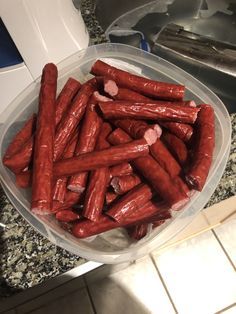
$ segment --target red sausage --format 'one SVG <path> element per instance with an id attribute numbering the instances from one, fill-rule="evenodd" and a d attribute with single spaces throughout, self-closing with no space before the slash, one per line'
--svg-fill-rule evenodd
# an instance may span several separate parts
<path id="1" fill-rule="evenodd" d="M 77 223 L 73 226 L 72 232 L 74 236 L 80 238 L 84 238 L 89 237 L 93 235 L 99 234 L 103 232 L 108 231 L 115 228 L 123 227 L 135 224 L 141 222 L 149 217 L 151 217 L 163 208 L 158 206 L 160 205 L 150 201 L 145 204 L 145 205 L 138 208 L 134 213 L 127 217 L 123 223 L 119 223 L 111 219 L 107 216 L 101 215 L 98 221 L 94 222 L 89 220 L 84 220 Z"/>
<path id="2" fill-rule="evenodd" d="M 149 224 L 148 223 L 144 223 L 142 224 L 141 224 L 127 228 L 127 231 L 130 237 L 136 240 L 139 240 L 146 236 L 148 229 Z"/>
<path id="3" fill-rule="evenodd" d="M 158 100 L 153 101 L 152 99 L 142 95 L 130 89 L 122 88 L 118 88 L 118 90 L 117 94 L 112 96 L 109 92 L 109 90 L 107 90 L 107 93 L 111 95 L 115 100 L 123 100 L 135 102 L 149 102 L 151 101 L 155 103 L 163 103 L 160 101 L 156 101 Z M 193 101 L 173 101 L 171 102 L 165 102 L 166 104 L 173 105 L 179 105 L 192 107 L 196 107 L 196 103 Z"/>
<path id="4" fill-rule="evenodd" d="M 54 146 L 54 161 L 59 160 L 62 154 L 71 135 L 75 130 L 83 116 L 89 99 L 93 92 L 94 92 L 95 88 L 91 81 L 89 81 L 83 85 L 79 91 L 73 102 L 64 116 L 58 125 L 55 137 Z"/>
<path id="5" fill-rule="evenodd" d="M 32 194 L 31 209 L 34 213 L 41 214 L 46 214 L 50 213 L 52 205 L 53 174 L 53 148 L 55 128 L 55 107 L 57 83 L 57 68 L 54 64 L 50 63 L 44 67 L 41 80 L 41 85 L 39 99 L 39 106 L 36 131 L 35 136 L 35 144 L 33 164 L 32 187 Z"/>
<path id="6" fill-rule="evenodd" d="M 178 160 L 181 165 L 185 165 L 187 160 L 188 154 L 187 148 L 184 142 L 181 140 L 176 136 L 170 133 L 164 132 L 162 136 L 162 138 L 164 141 L 168 148 L 176 159 Z"/>
<path id="7" fill-rule="evenodd" d="M 100 118 L 95 110 L 94 104 L 90 103 L 87 107 L 85 117 L 81 129 L 78 142 L 76 147 L 74 156 L 77 156 L 93 151 L 101 128 L 102 122 Z M 69 180 L 67 188 L 74 192 L 81 193 L 85 190 L 87 180 L 88 172 L 84 172 L 77 175 L 73 175 Z"/>
<path id="8" fill-rule="evenodd" d="M 9 145 L 4 155 L 3 162 L 7 159 L 12 157 L 13 155 L 17 153 L 19 149 L 21 149 L 24 144 L 30 139 L 33 134 L 35 130 L 36 124 L 36 114 L 33 114 L 26 122 L 20 130 L 15 136 Z"/>
<path id="9" fill-rule="evenodd" d="M 192 136 L 193 132 L 193 130 L 192 126 L 187 124 L 175 122 L 160 122 L 160 125 L 164 127 L 183 141 L 186 142 L 188 142 Z"/>
<path id="10" fill-rule="evenodd" d="M 110 134 L 108 138 L 108 142 L 113 145 L 117 145 L 130 142 L 131 141 L 131 137 L 124 131 L 120 128 L 117 128 Z"/>
<path id="11" fill-rule="evenodd" d="M 150 152 L 151 154 L 154 158 L 160 165 L 172 178 L 178 175 L 181 171 L 181 167 L 161 140 L 158 139 L 154 144 L 150 146 Z"/>
<path id="12" fill-rule="evenodd" d="M 107 167 L 103 167 L 91 172 L 89 183 L 86 193 L 84 207 L 83 216 L 93 221 L 97 221 L 99 218 L 103 208 L 104 204 L 107 186 L 109 179 L 109 170 Z"/>
<path id="13" fill-rule="evenodd" d="M 113 177 L 124 176 L 129 175 L 133 173 L 133 169 L 131 165 L 129 163 L 125 162 L 123 163 L 122 163 L 118 165 L 111 167 L 110 168 L 110 176 Z"/>
<path id="14" fill-rule="evenodd" d="M 53 213 L 55 213 L 62 210 L 65 210 L 72 207 L 72 206 L 76 205 L 81 201 L 83 194 L 76 193 L 71 191 L 67 190 L 65 196 L 64 202 L 62 203 L 57 201 L 53 201 L 52 212 Z"/>
<path id="15" fill-rule="evenodd" d="M 107 91 L 107 93 L 111 95 L 115 100 L 124 100 L 136 102 L 149 102 L 154 100 L 150 100 L 152 99 L 145 96 L 130 89 L 122 88 L 118 88 L 117 94 L 112 96 L 109 92 L 109 88 Z M 196 105 L 194 101 L 175 101 L 173 102 L 165 102 L 168 103 L 170 105 L 179 105 L 192 107 L 196 107 Z M 161 103 L 161 101 L 154 101 L 156 103 Z"/>
<path id="16" fill-rule="evenodd" d="M 173 177 L 173 182 L 174 182 L 176 186 L 178 186 L 180 190 L 184 192 L 186 195 L 191 196 L 192 192 L 187 185 L 183 180 L 181 177 L 177 176 L 174 179 Z"/>
<path id="17" fill-rule="evenodd" d="M 58 97 L 57 96 L 56 107 L 56 126 L 57 126 L 64 114 L 68 109 L 69 104 L 70 105 L 73 98 L 77 93 L 81 87 L 81 86 L 80 82 L 79 82 L 73 78 L 69 78 L 64 86 L 61 91 Z"/>
<path id="18" fill-rule="evenodd" d="M 135 75 L 129 73 L 111 66 L 105 63 L 100 60 L 97 60 L 92 67 L 91 73 L 95 75 L 102 76 L 110 78 L 116 82 L 121 86 L 134 90 L 148 96 L 166 99 L 177 100 L 182 99 L 184 95 L 185 88 L 183 85 L 179 85 L 161 82 L 156 81 Z"/>
<path id="19" fill-rule="evenodd" d="M 213 108 L 209 105 L 203 105 L 199 106 L 201 110 L 200 110 L 198 118 L 196 124 L 196 130 L 198 138 L 197 144 L 194 150 L 193 158 L 191 167 L 186 175 L 186 180 L 190 186 L 199 191 L 203 189 L 205 183 L 209 172 L 212 161 L 213 154 L 215 143 L 215 135 L 214 116 L 214 112 Z"/>
<path id="20" fill-rule="evenodd" d="M 112 99 L 103 95 L 102 95 L 97 91 L 96 90 L 93 94 L 93 99 L 97 102 L 103 102 L 112 101 Z"/>
<path id="21" fill-rule="evenodd" d="M 14 173 L 19 173 L 25 169 L 29 164 L 31 162 L 34 143 L 34 136 L 32 136 L 32 137 L 28 139 L 18 152 L 11 158 L 7 161 L 6 166 L 11 169 Z M 64 87 L 62 90 L 57 99 L 56 104 L 56 106 L 57 104 L 55 116 L 56 114 L 56 126 L 58 125 L 62 116 L 70 103 L 72 97 L 80 84 L 80 83 L 75 80 L 74 81 L 70 81 L 69 86 L 67 85 L 66 91 L 67 91 L 65 95 L 64 92 Z M 63 104 L 62 101 L 66 101 Z"/>
<path id="22" fill-rule="evenodd" d="M 113 202 L 118 196 L 116 193 L 108 191 L 106 194 L 105 199 L 106 199 L 106 203 L 107 205 Z"/>
<path id="23" fill-rule="evenodd" d="M 141 183 L 141 181 L 139 177 L 137 175 L 133 174 L 134 175 L 127 175 L 123 176 L 115 177 L 111 180 L 111 185 L 113 188 L 116 194 L 120 195 L 124 194 L 136 186 Z"/>
<path id="24" fill-rule="evenodd" d="M 135 139 L 139 138 L 144 137 L 150 146 L 151 145 L 155 143 L 157 139 L 161 136 L 162 132 L 161 128 L 156 124 L 157 125 L 151 126 L 147 124 L 147 123 L 143 121 L 139 121 L 131 119 L 124 119 L 122 120 L 115 120 L 114 123 L 116 126 L 122 129 Z"/>
<path id="25" fill-rule="evenodd" d="M 21 188 L 26 188 L 30 187 L 32 183 L 32 179 L 31 172 L 27 171 L 26 171 L 16 174 L 15 179 L 16 177 L 16 185 Z"/>
<path id="26" fill-rule="evenodd" d="M 97 221 L 101 214 L 104 204 L 107 187 L 110 177 L 109 167 L 102 167 L 91 172 L 90 174 L 89 183 L 86 191 L 83 212 L 83 216 L 93 221 Z M 105 123 L 102 125 L 102 129 L 99 135 L 98 140 L 96 147 L 97 150 L 101 150 L 107 148 L 108 142 L 106 142 L 106 139 L 111 130 L 110 124 Z"/>
<path id="27" fill-rule="evenodd" d="M 53 191 L 53 200 L 60 202 L 64 202 L 64 200 L 67 190 L 67 183 L 68 179 L 65 177 L 61 178 L 58 178 L 55 183 Z M 78 131 L 77 129 L 74 135 L 67 146 L 63 154 L 63 158 L 68 158 L 73 157 L 78 139 Z"/>
<path id="28" fill-rule="evenodd" d="M 70 222 L 78 220 L 80 218 L 79 214 L 75 213 L 73 210 L 69 209 L 66 210 L 58 211 L 55 216 L 58 221 L 66 222 Z"/>
<path id="29" fill-rule="evenodd" d="M 184 123 L 189 123 L 191 124 L 195 122 L 199 109 L 199 108 L 184 106 L 175 105 L 169 106 L 164 103 L 143 103 L 123 101 L 115 101 L 111 102 L 99 102 L 99 106 L 103 114 L 106 119 L 125 119 L 129 118 L 138 119 L 157 120 L 157 119 L 169 121 L 174 121 Z"/>
<path id="30" fill-rule="evenodd" d="M 81 172 L 86 171 L 94 170 L 101 167 L 108 167 L 117 164 L 119 164 L 124 161 L 128 161 L 139 157 L 147 155 L 149 152 L 149 147 L 144 138 L 139 140 L 135 140 L 129 143 L 116 146 L 108 148 L 107 149 L 83 154 L 79 156 L 61 160 L 55 163 L 54 164 L 54 173 L 55 177 L 68 176 L 76 174 Z"/>
<path id="31" fill-rule="evenodd" d="M 12 156 L 4 161 L 4 165 L 8 167 L 10 170 L 16 174 L 17 174 L 25 170 L 29 165 L 31 161 L 32 157 L 33 148 L 34 144 L 34 136 L 32 136 L 20 149 L 17 153 Z"/>
<path id="32" fill-rule="evenodd" d="M 122 197 L 113 205 L 111 207 L 107 212 L 106 210 L 106 215 L 107 215 L 112 218 L 116 221 L 120 223 L 124 222 L 128 216 L 135 212 L 138 208 L 142 206 L 152 198 L 153 194 L 151 190 L 148 185 L 144 184 L 139 184 L 139 185 L 135 187 Z"/>
<path id="33" fill-rule="evenodd" d="M 116 100 L 124 100 L 140 102 L 147 102 L 151 99 L 130 89 L 122 88 L 118 88 L 117 94 L 113 95 L 113 98 Z M 107 92 L 111 95 L 108 90 Z"/>
<path id="34" fill-rule="evenodd" d="M 165 170 L 150 156 L 146 156 L 144 157 L 140 157 L 132 161 L 131 163 L 141 174 L 159 194 L 171 207 L 173 210 L 177 210 L 181 208 L 188 200 L 187 195 L 183 191 L 179 190 L 177 186 L 172 182 L 171 178 Z M 114 145 L 127 142 L 131 140 L 127 133 L 120 129 L 115 131 L 110 135 L 108 139 L 110 143 Z"/>
<path id="35" fill-rule="evenodd" d="M 99 136 L 97 140 L 96 146 L 96 150 L 100 150 L 105 149 L 109 147 L 110 147 L 110 145 L 107 140 L 107 138 L 112 131 L 112 128 L 110 124 L 106 122 L 105 121 L 102 125 Z"/>

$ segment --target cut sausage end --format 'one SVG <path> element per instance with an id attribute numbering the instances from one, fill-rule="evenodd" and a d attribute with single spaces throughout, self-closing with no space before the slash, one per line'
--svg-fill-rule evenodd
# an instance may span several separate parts
<path id="1" fill-rule="evenodd" d="M 67 188 L 71 191 L 77 193 L 83 193 L 85 189 L 86 188 L 81 186 L 75 185 L 68 185 Z"/>
<path id="2" fill-rule="evenodd" d="M 117 95 L 118 93 L 118 87 L 115 81 L 108 79 L 109 80 L 105 80 L 104 85 L 104 91 L 110 95 L 111 97 L 112 95 L 112 97 Z"/>
<path id="3" fill-rule="evenodd" d="M 196 103 L 194 103 L 196 102 L 192 100 L 188 102 L 188 106 L 191 107 L 197 107 Z"/>
<path id="4" fill-rule="evenodd" d="M 99 102 L 99 101 L 103 102 L 112 101 L 112 99 L 108 97 L 102 95 L 97 91 L 96 90 L 93 94 L 93 95 L 95 99 L 95 100 Z"/>
<path id="5" fill-rule="evenodd" d="M 40 207 L 33 207 L 31 210 L 33 213 L 39 215 L 44 216 L 52 214 L 53 213 L 49 210 L 45 210 L 44 208 Z"/>
<path id="6" fill-rule="evenodd" d="M 114 190 L 116 194 L 120 194 L 120 190 L 119 179 L 116 177 L 114 177 L 111 181 L 111 183 L 110 183 Z"/>
<path id="7" fill-rule="evenodd" d="M 155 130 L 157 134 L 157 138 L 160 138 L 162 134 L 162 128 L 157 124 L 154 125 L 154 130 Z"/>
<path id="8" fill-rule="evenodd" d="M 145 132 L 144 137 L 144 138 L 149 146 L 153 145 L 157 140 L 159 137 L 158 138 L 158 134 L 155 130 L 151 129 L 149 129 Z"/>

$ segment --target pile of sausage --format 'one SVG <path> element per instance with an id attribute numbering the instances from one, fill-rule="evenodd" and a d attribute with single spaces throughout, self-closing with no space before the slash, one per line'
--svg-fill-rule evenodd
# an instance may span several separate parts
<path id="1" fill-rule="evenodd" d="M 56 98 L 58 69 L 53 63 L 45 65 L 42 74 L 39 98 L 38 113 L 31 116 L 14 138 L 6 150 L 3 162 L 16 176 L 16 184 L 21 188 L 32 186 L 31 210 L 38 215 L 54 214 L 61 226 L 80 239 L 98 234 L 119 227 L 124 227 L 132 239 L 140 239 L 145 236 L 149 227 L 155 228 L 171 217 L 171 212 L 179 210 L 188 202 L 193 190 L 201 191 L 205 183 L 211 165 L 215 140 L 214 113 L 212 106 L 206 104 L 196 105 L 194 101 L 183 101 L 185 86 L 150 80 L 113 67 L 98 59 L 90 69 L 94 77 L 83 84 L 70 77 Z"/>

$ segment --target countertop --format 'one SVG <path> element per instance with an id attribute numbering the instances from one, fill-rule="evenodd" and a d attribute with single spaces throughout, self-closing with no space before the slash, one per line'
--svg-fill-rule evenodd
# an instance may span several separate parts
<path id="1" fill-rule="evenodd" d="M 11 205 L 1 187 L 0 188 L 0 222 L 6 227 L 0 229 L 0 297 L 4 297 L 9 296 L 26 289 L 65 272 L 85 262 L 85 260 L 66 251 L 54 245 L 34 230 L 20 215 L 15 208 Z M 210 200 L 206 206 L 209 206 L 236 194 L 235 188 L 236 182 L 236 114 L 232 114 L 231 117 L 233 131 L 230 155 L 224 174 L 218 186 Z M 91 44 L 97 44 L 105 41 L 105 36 L 93 13 L 93 1 L 81 1 L 81 10 L 86 24 L 90 34 Z"/>

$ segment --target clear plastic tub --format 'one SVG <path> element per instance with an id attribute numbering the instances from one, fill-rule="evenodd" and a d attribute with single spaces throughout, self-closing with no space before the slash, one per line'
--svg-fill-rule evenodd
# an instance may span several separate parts
<path id="1" fill-rule="evenodd" d="M 39 80 L 32 84 L 19 95 L 2 115 L 1 119 L 5 123 L 1 126 L 0 145 L 1 150 L 0 173 L 3 187 L 8 197 L 12 203 L 25 219 L 39 232 L 57 245 L 75 254 L 90 260 L 105 263 L 117 263 L 134 260 L 149 253 L 149 252 L 162 246 L 184 228 L 205 205 L 218 184 L 224 170 L 229 153 L 231 133 L 231 125 L 229 116 L 225 107 L 218 97 L 205 86 L 189 74 L 168 62 L 156 56 L 126 45 L 116 44 L 100 44 L 79 52 L 59 64 L 59 76 L 58 91 L 70 75 L 82 81 L 87 80 L 89 71 L 93 62 L 99 58 L 104 58 L 105 61 L 128 71 L 154 79 L 184 84 L 187 90 L 185 98 L 194 100 L 198 103 L 210 103 L 214 107 L 216 127 L 216 143 L 213 161 L 205 187 L 201 193 L 196 191 L 187 205 L 170 220 L 150 233 L 138 243 L 132 243 L 122 229 L 115 230 L 84 240 L 77 239 L 59 227 L 53 216 L 38 217 L 30 212 L 30 190 L 20 189 L 16 186 L 14 176 L 2 163 L 2 158 L 7 146 L 16 132 L 20 129 L 24 122 L 33 112 L 37 112 L 37 107 L 39 87 Z"/>

